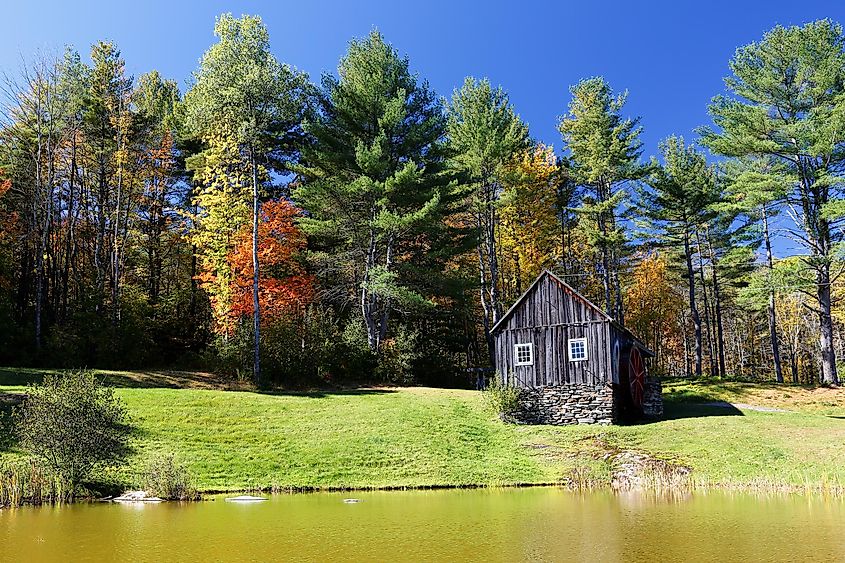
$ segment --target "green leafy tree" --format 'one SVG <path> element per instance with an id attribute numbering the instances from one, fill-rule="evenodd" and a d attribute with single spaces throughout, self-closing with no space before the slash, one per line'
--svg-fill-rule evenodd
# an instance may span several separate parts
<path id="1" fill-rule="evenodd" d="M 605 309 L 619 321 L 625 322 L 619 272 L 626 242 L 626 238 L 620 221 L 621 209 L 625 200 L 625 186 L 632 181 L 642 178 L 648 169 L 640 164 L 641 147 L 639 119 L 623 118 L 621 114 L 628 94 L 615 95 L 603 77 L 584 79 L 571 88 L 572 98 L 567 115 L 560 120 L 559 129 L 569 153 L 569 172 L 573 180 L 586 190 L 582 203 L 576 210 L 590 221 L 589 241 L 598 250 L 601 259 Z"/>
<path id="2" fill-rule="evenodd" d="M 842 169 L 845 162 L 845 40 L 841 26 L 827 19 L 796 27 L 775 27 L 759 41 L 738 49 L 730 64 L 733 75 L 725 80 L 733 96 L 717 96 L 709 107 L 716 127 L 702 129 L 703 140 L 714 152 L 728 156 L 771 156 L 787 166 L 792 179 L 784 198 L 795 226 L 791 231 L 792 238 L 808 250 L 802 261 L 815 277 L 816 289 L 813 307 L 820 322 L 819 339 L 822 363 L 822 383 L 838 384 L 833 338 L 833 326 L 831 314 L 831 286 L 842 271 L 832 271 L 842 239 L 840 225 L 845 209 L 842 203 L 843 187 Z"/>
<path id="3" fill-rule="evenodd" d="M 490 331 L 503 312 L 500 288 L 498 233 L 500 220 L 498 206 L 508 165 L 513 163 L 529 147 L 528 129 L 515 112 L 502 88 L 493 89 L 487 79 L 479 81 L 469 76 L 460 89 L 455 91 L 448 109 L 447 132 L 452 153 L 451 165 L 463 174 L 465 180 L 472 189 L 471 206 L 478 239 L 477 247 L 481 301 L 483 312 L 483 325 L 491 361 L 493 356 L 493 343 Z"/>
<path id="4" fill-rule="evenodd" d="M 212 161 L 233 164 L 240 169 L 236 187 L 226 180 L 226 169 L 206 170 L 202 180 L 215 187 L 219 184 L 208 181 L 211 176 L 231 192 L 241 192 L 245 171 L 251 188 L 253 237 L 253 310 L 254 350 L 253 374 L 256 383 L 260 383 L 260 321 L 258 236 L 259 204 L 262 193 L 262 183 L 271 181 L 273 173 L 284 173 L 295 154 L 294 147 L 304 113 L 309 88 L 306 75 L 278 62 L 270 51 L 268 31 L 258 16 L 233 17 L 230 13 L 216 19 L 215 34 L 219 39 L 204 55 L 195 76 L 195 83 L 186 95 L 187 123 L 191 131 L 205 143 L 207 150 L 216 153 L 215 158 L 201 163 L 208 168 Z M 222 198 L 224 206 L 233 203 L 226 198 Z"/>
<path id="5" fill-rule="evenodd" d="M 302 229 L 311 236 L 315 246 L 312 258 L 319 266 L 319 274 L 341 303 L 359 308 L 370 350 L 379 351 L 390 331 L 391 314 L 429 309 L 434 306 L 434 284 L 453 243 L 444 220 L 454 209 L 456 188 L 443 164 L 443 139 L 445 124 L 442 106 L 427 84 L 409 71 L 409 63 L 376 30 L 366 38 L 352 41 L 338 68 L 338 77 L 324 75 L 319 96 L 319 111 L 305 124 L 312 141 L 303 150 L 303 165 L 298 168 L 303 181 L 291 192 L 296 203 L 309 212 L 301 221 Z"/>

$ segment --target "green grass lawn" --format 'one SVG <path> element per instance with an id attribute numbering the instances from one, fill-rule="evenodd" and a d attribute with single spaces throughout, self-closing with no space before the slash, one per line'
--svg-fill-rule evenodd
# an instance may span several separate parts
<path id="1" fill-rule="evenodd" d="M 100 372 L 126 402 L 134 425 L 133 456 L 116 477 L 129 485 L 137 482 L 140 470 L 151 456 L 169 451 L 188 464 L 201 490 L 231 490 L 278 487 L 381 487 L 514 484 L 564 482 L 573 478 L 600 486 L 609 484 L 611 473 L 609 453 L 622 449 L 647 453 L 659 459 L 690 467 L 695 484 L 737 487 L 840 489 L 845 485 L 845 418 L 845 391 L 827 390 L 823 400 L 812 399 L 816 390 L 793 387 L 785 388 L 791 396 L 777 405 L 794 412 L 754 412 L 702 406 L 696 403 L 723 398 L 758 405 L 772 390 L 764 387 L 736 389 L 730 384 L 671 382 L 666 386 L 666 418 L 659 422 L 630 426 L 589 426 L 567 427 L 505 425 L 487 410 L 478 392 L 424 388 L 379 388 L 307 393 L 259 393 L 218 380 L 209 375 L 186 372 Z M 40 377 L 35 371 L 0 370 L 0 394 L 22 392 L 26 383 Z M 0 455 L 18 455 L 13 446 Z"/>

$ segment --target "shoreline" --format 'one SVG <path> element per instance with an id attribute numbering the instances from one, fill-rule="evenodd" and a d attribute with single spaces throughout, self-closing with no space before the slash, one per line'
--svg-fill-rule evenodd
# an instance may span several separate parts
<path id="1" fill-rule="evenodd" d="M 130 439 L 131 454 L 122 465 L 106 469 L 92 479 L 93 498 L 139 489 L 151 461 L 170 454 L 187 469 L 195 489 L 205 494 L 240 492 L 284 493 L 549 487 L 573 490 L 624 490 L 670 491 L 674 494 L 712 490 L 845 496 L 845 390 L 819 389 L 719 381 L 667 380 L 664 385 L 665 415 L 661 420 L 637 425 L 615 426 L 578 425 L 572 426 L 515 425 L 501 422 L 478 391 L 417 387 L 372 388 L 314 393 L 265 393 L 202 388 L 157 387 L 171 380 L 160 373 L 104 373 L 128 409 L 135 432 Z M 39 374 L 0 369 L 5 378 L 0 394 L 17 394 Z M 0 435 L 0 464 L 25 458 L 23 452 Z M 760 406 L 766 409 L 744 409 L 741 405 Z M 179 374 L 203 380 L 204 375 Z"/>
<path id="2" fill-rule="evenodd" d="M 238 494 L 287 495 L 305 495 L 339 493 L 372 493 L 449 491 L 551 489 L 556 489 L 571 493 L 611 493 L 615 495 L 634 494 L 675 498 L 698 494 L 719 493 L 733 493 L 756 496 L 795 496 L 829 498 L 841 501 L 845 494 L 845 488 L 841 487 L 830 488 L 822 487 L 804 488 L 786 484 L 704 484 L 698 483 L 682 488 L 636 488 L 622 489 L 607 485 L 603 486 L 580 487 L 551 482 L 526 483 L 451 485 L 447 484 L 404 486 L 354 487 L 335 486 L 317 487 L 310 486 L 300 487 L 271 487 L 240 489 L 211 489 L 197 492 L 203 497 L 192 500 L 176 500 L 160 499 L 150 504 L 171 503 L 192 503 L 216 500 L 204 497 Z M 115 503 L 113 498 L 80 497 L 70 501 L 33 503 L 26 501 L 16 506 L 0 506 L 0 510 L 27 507 L 33 508 L 63 505 L 98 503 Z M 132 500 L 123 502 L 132 505 Z M 133 501 L 142 504 L 147 501 Z"/>

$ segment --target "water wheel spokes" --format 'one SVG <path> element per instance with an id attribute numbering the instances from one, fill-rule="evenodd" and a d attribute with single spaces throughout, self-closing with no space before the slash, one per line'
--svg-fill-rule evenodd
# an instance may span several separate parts
<path id="1" fill-rule="evenodd" d="M 643 402 L 645 382 L 645 366 L 641 355 L 637 347 L 632 347 L 629 356 L 629 381 L 631 396 L 633 403 L 637 408 L 641 408 Z"/>

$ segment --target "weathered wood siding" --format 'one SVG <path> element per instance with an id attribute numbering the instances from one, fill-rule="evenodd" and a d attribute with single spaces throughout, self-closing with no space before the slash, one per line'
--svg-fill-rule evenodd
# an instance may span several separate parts
<path id="1" fill-rule="evenodd" d="M 612 346 L 610 321 L 580 296 L 548 275 L 543 275 L 494 335 L 496 352 L 496 369 L 503 378 L 518 387 L 535 387 L 576 383 L 592 385 L 613 381 L 611 355 Z M 534 365 L 515 366 L 514 345 L 520 343 L 533 343 Z M 587 361 L 568 361 L 568 340 L 576 338 L 586 338 Z"/>

